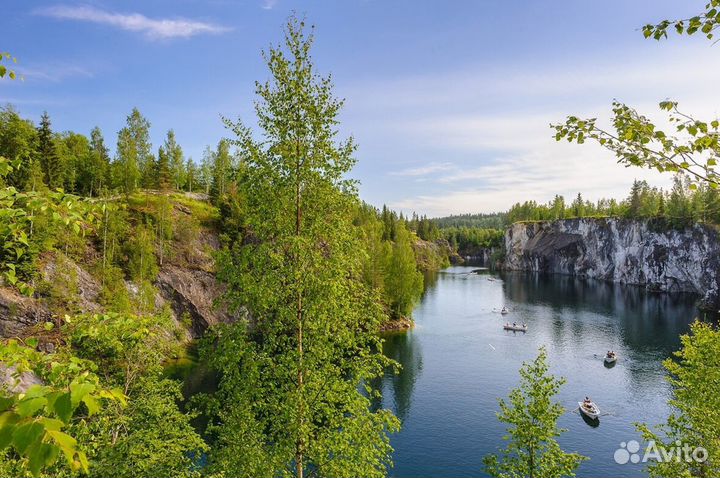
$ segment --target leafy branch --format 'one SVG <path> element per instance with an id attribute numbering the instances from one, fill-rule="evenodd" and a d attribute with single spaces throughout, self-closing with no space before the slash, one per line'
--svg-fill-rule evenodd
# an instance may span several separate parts
<path id="1" fill-rule="evenodd" d="M 0 78 L 4 78 L 6 75 L 10 79 L 14 80 L 18 77 L 16 73 L 13 69 L 10 69 L 3 64 L 2 65 L 3 60 L 11 61 L 13 63 L 17 63 L 17 59 L 8 52 L 4 52 L 0 51 Z"/>
<path id="2" fill-rule="evenodd" d="M 693 182 L 690 187 L 696 189 L 698 183 L 706 183 L 715 190 L 720 182 L 720 176 L 715 168 L 720 157 L 720 124 L 717 119 L 709 122 L 701 121 L 679 110 L 676 102 L 666 101 L 660 102 L 660 109 L 668 112 L 668 120 L 675 125 L 676 132 L 671 134 L 659 129 L 647 118 L 625 104 L 616 101 L 612 104 L 614 133 L 597 126 L 597 118 L 583 119 L 570 115 L 565 123 L 552 125 L 556 132 L 555 137 L 557 141 L 565 139 L 582 145 L 589 137 L 616 154 L 619 163 L 629 166 L 637 166 L 657 169 L 660 172 L 685 172 L 690 176 Z"/>
<path id="3" fill-rule="evenodd" d="M 62 453 L 69 467 L 75 471 L 88 472 L 88 460 L 84 452 L 77 447 L 77 440 L 63 430 L 71 425 L 78 415 L 92 416 L 101 410 L 103 400 L 117 401 L 125 405 L 125 396 L 120 390 L 102 388 L 97 376 L 88 370 L 89 363 L 73 357 L 64 361 L 58 361 L 56 357 L 36 351 L 37 339 L 28 339 L 25 344 L 12 339 L 0 344 L 0 362 L 10 370 L 15 381 L 9 389 L 0 391 L 0 451 L 10 448 L 18 455 L 24 459 L 23 464 L 34 476 L 39 476 L 42 470 L 54 464 Z M 40 375 L 44 384 L 35 384 L 23 391 L 16 389 L 21 376 L 29 372 Z"/>
<path id="4" fill-rule="evenodd" d="M 673 29 L 680 35 L 684 34 L 691 35 L 700 32 L 710 39 L 714 37 L 713 33 L 720 25 L 720 0 L 711 0 L 705 7 L 705 11 L 697 15 L 690 18 L 671 20 L 664 20 L 656 24 L 647 24 L 642 29 L 645 38 L 653 37 L 656 41 L 668 37 L 668 30 Z"/>

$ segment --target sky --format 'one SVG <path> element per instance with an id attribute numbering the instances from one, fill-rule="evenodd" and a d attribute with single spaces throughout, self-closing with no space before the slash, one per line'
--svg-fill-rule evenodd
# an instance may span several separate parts
<path id="1" fill-rule="evenodd" d="M 668 98 L 678 101 L 684 110 L 709 121 L 720 114 L 720 46 L 699 38 L 674 38 L 661 42 L 645 40 L 639 28 L 646 23 L 700 13 L 705 0 L 472 0 L 465 1 L 387 0 L 303 1 L 283 0 L 112 0 L 68 1 L 3 0 L 2 29 L 4 38 L 0 50 L 13 52 L 24 82 L 0 81 L 0 104 L 10 103 L 35 122 L 46 109 L 56 130 L 86 133 L 99 125 L 111 147 L 132 108 L 137 107 L 151 122 L 151 139 L 157 149 L 168 129 L 173 128 L 186 154 L 199 161 L 206 146 L 232 134 L 223 127 L 221 116 L 253 122 L 254 82 L 269 77 L 259 52 L 282 39 L 282 27 L 293 11 L 317 27 L 313 57 L 320 73 L 333 75 L 336 94 L 347 102 L 341 116 L 341 136 L 353 136 L 359 146 L 354 177 L 360 180 L 360 196 L 369 203 L 430 216 L 501 211 L 522 200 L 549 201 L 556 193 L 571 198 L 581 191 L 586 199 L 626 196 L 633 179 L 644 179 L 654 186 L 667 187 L 671 178 L 656 172 L 618 165 L 613 155 L 596 145 L 556 143 L 549 125 L 571 114 L 599 118 L 600 124 L 608 124 L 613 98 L 629 104 L 653 119 L 663 120 L 656 104 Z"/>

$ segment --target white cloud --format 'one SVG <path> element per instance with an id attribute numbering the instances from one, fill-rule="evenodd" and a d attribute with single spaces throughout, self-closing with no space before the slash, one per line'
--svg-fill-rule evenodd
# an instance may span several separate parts
<path id="1" fill-rule="evenodd" d="M 419 176 L 425 176 L 434 173 L 445 171 L 453 170 L 454 166 L 452 163 L 447 162 L 443 163 L 433 163 L 417 167 L 402 169 L 404 170 L 395 171 L 388 173 L 392 176 L 414 177 Z"/>
<path id="2" fill-rule="evenodd" d="M 266 10 L 270 10 L 274 8 L 276 5 L 278 1 L 279 0 L 263 0 L 262 4 L 262 8 Z"/>
<path id="3" fill-rule="evenodd" d="M 716 99 L 716 85 L 720 83 L 720 63 L 707 59 L 717 51 L 704 45 L 677 49 L 666 46 L 650 54 L 626 51 L 619 56 L 572 61 L 565 65 L 501 64 L 484 71 L 472 69 L 447 73 L 374 80 L 348 86 L 343 93 L 348 100 L 348 117 L 361 145 L 381 144 L 374 152 L 388 172 L 385 181 L 400 176 L 413 177 L 414 182 L 423 181 L 422 188 L 407 183 L 396 188 L 395 199 L 388 202 L 395 208 L 434 215 L 505 210 L 514 203 L 526 200 L 549 201 L 556 193 L 571 198 L 581 191 L 586 199 L 596 200 L 602 197 L 625 197 L 633 178 L 644 179 L 656 186 L 667 187 L 671 179 L 669 175 L 617 164 L 613 154 L 593 143 L 578 145 L 555 142 L 550 123 L 562 123 L 568 114 L 599 118 L 600 125 L 609 126 L 611 100 L 616 97 L 641 111 L 663 127 L 665 114 L 659 111 L 657 103 L 669 97 L 679 101 L 683 109 L 705 120 L 717 119 L 720 105 L 708 99 Z M 407 158 L 414 158 L 409 169 L 407 163 Z M 391 153 L 384 150 L 394 144 Z"/>
<path id="4" fill-rule="evenodd" d="M 132 13 L 126 14 L 106 11 L 90 6 L 64 6 L 60 5 L 36 10 L 36 14 L 47 16 L 59 19 L 83 21 L 114 26 L 124 30 L 143 33 L 147 38 L 154 39 L 187 38 L 200 34 L 217 34 L 227 32 L 229 28 L 215 24 L 179 18 L 173 19 L 152 19 L 138 13 Z"/>

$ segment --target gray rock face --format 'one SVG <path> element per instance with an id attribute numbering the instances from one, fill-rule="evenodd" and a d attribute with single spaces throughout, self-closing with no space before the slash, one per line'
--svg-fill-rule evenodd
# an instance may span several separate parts
<path id="1" fill-rule="evenodd" d="M 717 309 L 720 305 L 720 239 L 716 230 L 710 227 L 699 225 L 681 230 L 669 230 L 653 226 L 651 222 L 610 218 L 606 219 L 571 219 L 548 222 L 516 223 L 507 230 L 505 236 L 506 257 L 503 268 L 510 270 L 565 274 L 645 287 L 650 290 L 673 292 L 688 292 L 701 295 L 703 307 Z"/>
<path id="2" fill-rule="evenodd" d="M 0 337 L 14 337 L 22 335 L 24 329 L 39 323 L 51 320 L 52 314 L 48 308 L 43 304 L 33 299 L 23 296 L 13 289 L 5 288 L 0 288 Z"/>
<path id="3" fill-rule="evenodd" d="M 217 303 L 225 288 L 216 280 L 214 275 L 202 270 L 182 268 L 169 265 L 162 268 L 158 276 L 158 284 L 162 297 L 169 302 L 178 320 L 187 317 L 192 320 L 192 336 L 199 337 L 211 325 L 222 322 L 231 322 L 234 318 L 228 313 L 226 308 Z"/>

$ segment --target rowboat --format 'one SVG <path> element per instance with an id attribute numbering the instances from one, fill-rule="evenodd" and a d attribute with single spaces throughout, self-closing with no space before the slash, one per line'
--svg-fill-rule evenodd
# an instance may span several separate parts
<path id="1" fill-rule="evenodd" d="M 527 326 L 526 324 L 520 325 L 512 324 L 506 324 L 503 326 L 504 330 L 515 331 L 526 332 L 527 330 Z"/>
<path id="2" fill-rule="evenodd" d="M 578 401 L 579 409 L 583 414 L 592 419 L 597 419 L 600 415 L 600 410 L 598 406 L 594 402 L 585 400 L 587 401 L 579 402 Z"/>
<path id="3" fill-rule="evenodd" d="M 613 352 L 609 352 L 605 355 L 604 360 L 605 364 L 614 364 L 617 360 L 617 355 Z"/>

